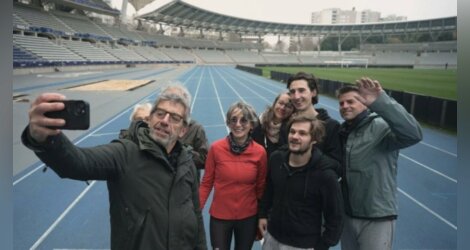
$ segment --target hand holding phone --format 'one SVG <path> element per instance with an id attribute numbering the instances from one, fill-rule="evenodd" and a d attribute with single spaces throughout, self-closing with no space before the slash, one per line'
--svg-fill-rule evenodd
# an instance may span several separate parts
<path id="1" fill-rule="evenodd" d="M 45 116 L 51 118 L 59 118 L 65 120 L 65 125 L 60 127 L 49 127 L 55 129 L 80 130 L 85 130 L 89 128 L 90 122 L 90 113 L 89 106 L 88 102 L 81 100 L 63 100 L 64 106 L 64 110 L 48 112 L 44 113 Z"/>

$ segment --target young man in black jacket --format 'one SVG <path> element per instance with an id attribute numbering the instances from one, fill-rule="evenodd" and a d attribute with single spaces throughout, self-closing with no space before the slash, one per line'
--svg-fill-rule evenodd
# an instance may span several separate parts
<path id="1" fill-rule="evenodd" d="M 325 130 L 326 133 L 323 141 L 316 146 L 329 156 L 338 161 L 341 161 L 341 150 L 339 136 L 340 123 L 329 116 L 327 110 L 320 108 L 315 108 L 314 105 L 318 103 L 319 88 L 318 87 L 318 81 L 312 74 L 303 72 L 298 72 L 288 80 L 287 85 L 291 99 L 291 101 L 295 108 L 295 113 L 292 115 L 304 114 L 318 119 L 324 122 Z"/>
<path id="2" fill-rule="evenodd" d="M 259 229 L 264 236 L 263 249 L 281 249 L 284 245 L 292 249 L 307 249 L 324 250 L 337 244 L 341 235 L 343 224 L 343 201 L 336 171 L 340 167 L 338 162 L 325 155 L 315 145 L 320 142 L 325 132 L 321 121 L 313 117 L 305 115 L 299 115 L 293 117 L 288 124 L 288 149 L 281 148 L 272 154 L 268 163 L 268 174 L 265 192 L 259 206 Z"/>
<path id="3" fill-rule="evenodd" d="M 186 132 L 189 121 L 189 104 L 184 97 L 174 94 L 163 94 L 158 97 L 151 111 L 147 122 L 138 121 L 132 122 L 127 139 L 114 140 L 110 143 L 89 148 L 81 148 L 73 145 L 59 129 L 51 129 L 50 126 L 62 126 L 66 122 L 62 119 L 51 119 L 44 116 L 45 112 L 63 110 L 65 105 L 59 100 L 65 100 L 65 95 L 48 93 L 39 96 L 31 105 L 29 125 L 22 134 L 22 142 L 35 152 L 38 157 L 61 177 L 79 180 L 106 180 L 109 193 L 111 229 L 111 249 L 171 249 L 175 250 L 186 249 L 207 249 L 205 235 L 199 201 L 197 173 L 189 151 L 178 140 Z"/>

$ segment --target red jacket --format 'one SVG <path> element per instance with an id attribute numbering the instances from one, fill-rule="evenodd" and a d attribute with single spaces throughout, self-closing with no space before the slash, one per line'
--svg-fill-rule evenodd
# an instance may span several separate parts
<path id="1" fill-rule="evenodd" d="M 231 152 L 227 138 L 223 138 L 213 143 L 209 150 L 205 165 L 205 169 L 203 179 L 199 189 L 200 205 L 202 210 L 213 187 L 214 189 L 214 194 L 209 213 L 214 217 L 219 219 L 234 220 L 243 219 L 257 214 L 258 200 L 262 197 L 265 187 L 267 168 L 267 155 L 265 149 L 260 145 L 252 141 L 245 151 L 238 155 Z"/>

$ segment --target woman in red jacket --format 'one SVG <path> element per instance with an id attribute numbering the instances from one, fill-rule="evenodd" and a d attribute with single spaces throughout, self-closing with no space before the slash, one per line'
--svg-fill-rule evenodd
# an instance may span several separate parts
<path id="1" fill-rule="evenodd" d="M 251 249 L 256 236 L 257 224 L 257 212 L 258 200 L 262 197 L 265 185 L 267 168 L 267 156 L 264 148 L 252 140 L 251 131 L 259 122 L 255 111 L 250 105 L 240 101 L 231 105 L 226 116 L 226 123 L 230 130 L 229 135 L 214 142 L 210 147 L 206 161 L 203 179 L 199 189 L 201 209 L 203 208 L 213 187 L 214 189 L 213 199 L 210 209 L 210 236 L 213 249 L 226 250 L 230 249 L 232 234 L 234 234 L 236 250 L 244 250 Z"/>

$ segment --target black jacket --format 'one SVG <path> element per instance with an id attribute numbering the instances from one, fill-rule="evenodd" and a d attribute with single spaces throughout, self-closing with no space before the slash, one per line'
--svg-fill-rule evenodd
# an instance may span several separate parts
<path id="1" fill-rule="evenodd" d="M 132 124 L 128 139 L 115 140 L 108 144 L 87 148 L 76 147 L 62 134 L 53 137 L 49 137 L 47 143 L 40 145 L 34 144 L 29 135 L 29 127 L 24 131 L 22 137 L 24 144 L 35 151 L 36 155 L 47 165 L 53 169 L 60 177 L 81 180 L 106 180 L 109 193 L 111 229 L 111 249 L 206 249 L 206 242 L 201 212 L 199 208 L 198 185 L 196 169 L 191 158 L 191 154 L 178 143 L 180 154 L 168 157 L 164 150 L 150 138 L 146 124 L 142 122 Z M 168 160 L 173 158 L 176 168 Z"/>
<path id="2" fill-rule="evenodd" d="M 324 122 L 326 135 L 321 143 L 316 146 L 326 154 L 336 160 L 341 162 L 341 155 L 342 151 L 339 137 L 340 123 L 336 120 L 330 117 L 328 113 L 325 109 L 315 109 L 318 113 L 317 118 L 318 119 Z"/>
<path id="3" fill-rule="evenodd" d="M 272 153 L 281 147 L 287 144 L 287 122 L 285 121 L 286 122 L 282 122 L 280 130 L 279 141 L 276 143 L 271 142 L 267 137 L 264 129 L 261 124 L 254 128 L 251 135 L 253 139 L 254 140 L 265 148 L 267 153 L 268 159 Z"/>
<path id="4" fill-rule="evenodd" d="M 284 244 L 301 248 L 313 248 L 317 250 L 327 249 L 337 244 L 342 232 L 344 211 L 341 191 L 336 172 L 339 167 L 339 163 L 325 155 L 319 149 L 314 149 L 311 160 L 304 168 L 293 170 L 288 167 L 289 149 L 280 149 L 272 154 L 268 164 L 269 168 L 266 189 L 259 206 L 259 218 L 268 218 L 268 231 L 275 239 Z"/>

